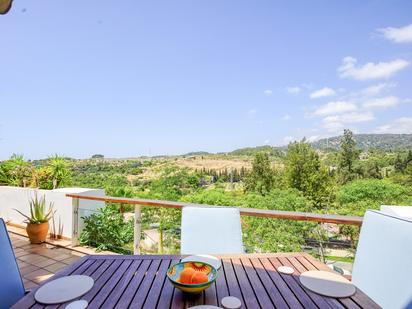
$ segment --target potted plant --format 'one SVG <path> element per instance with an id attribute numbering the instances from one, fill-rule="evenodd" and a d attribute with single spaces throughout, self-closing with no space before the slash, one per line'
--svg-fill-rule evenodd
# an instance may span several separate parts
<path id="1" fill-rule="evenodd" d="M 38 198 L 37 194 L 34 195 L 36 196 L 29 201 L 30 209 L 30 216 L 24 214 L 15 208 L 15 210 L 25 217 L 27 225 L 26 230 L 31 243 L 36 244 L 45 242 L 48 233 L 49 225 L 49 220 L 53 217 L 54 213 L 53 208 L 53 203 L 50 203 L 47 211 L 46 208 L 46 203 L 45 196 Z"/>

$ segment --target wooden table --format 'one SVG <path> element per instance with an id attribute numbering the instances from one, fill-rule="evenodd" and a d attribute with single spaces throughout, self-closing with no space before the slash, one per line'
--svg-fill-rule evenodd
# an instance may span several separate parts
<path id="1" fill-rule="evenodd" d="M 232 295 L 241 299 L 244 308 L 374 308 L 380 307 L 358 289 L 355 295 L 349 298 L 335 299 L 321 296 L 306 289 L 299 282 L 299 273 L 309 270 L 330 270 L 327 266 L 305 253 L 287 253 L 283 254 L 249 254 L 222 256 L 222 267 L 219 271 L 216 282 L 211 287 L 201 294 L 193 296 L 184 294 L 172 286 L 166 277 L 166 272 L 170 265 L 179 261 L 181 257 L 169 255 L 143 255 L 139 256 L 103 255 L 94 255 L 86 256 L 63 270 L 49 280 L 65 275 L 80 274 L 91 276 L 95 281 L 93 288 L 81 298 L 87 300 L 90 308 L 185 308 L 200 304 L 219 305 L 219 301 L 225 296 Z M 17 303 L 13 308 L 45 308 L 45 307 L 34 300 L 34 290 Z M 295 275 L 286 275 L 278 273 L 276 269 L 280 265 L 292 266 L 295 270 Z M 46 308 L 64 308 L 60 306 L 50 306 Z"/>

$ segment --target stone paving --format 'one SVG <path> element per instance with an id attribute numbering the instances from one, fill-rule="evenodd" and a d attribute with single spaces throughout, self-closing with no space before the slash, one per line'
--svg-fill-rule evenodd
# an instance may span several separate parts
<path id="1" fill-rule="evenodd" d="M 30 244 L 30 243 L 27 237 L 8 232 L 13 245 L 14 250 L 23 280 L 26 289 L 30 289 L 36 286 L 53 275 L 61 269 L 74 262 L 86 254 L 48 244 Z"/>

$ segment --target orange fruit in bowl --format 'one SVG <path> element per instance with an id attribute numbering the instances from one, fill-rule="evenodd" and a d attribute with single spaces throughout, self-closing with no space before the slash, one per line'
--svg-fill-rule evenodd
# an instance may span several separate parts
<path id="1" fill-rule="evenodd" d="M 208 282 L 208 277 L 205 273 L 196 271 L 192 276 L 191 279 L 191 283 L 194 284 L 199 284 Z"/>
<path id="2" fill-rule="evenodd" d="M 191 284 L 192 277 L 195 273 L 195 270 L 192 268 L 184 268 L 180 273 L 180 275 L 177 281 L 184 284 Z"/>

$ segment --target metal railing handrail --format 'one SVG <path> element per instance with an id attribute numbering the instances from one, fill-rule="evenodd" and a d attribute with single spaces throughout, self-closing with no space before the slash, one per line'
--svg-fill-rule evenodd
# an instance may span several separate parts
<path id="1" fill-rule="evenodd" d="M 222 206 L 198 204 L 179 202 L 156 200 L 103 196 L 92 196 L 77 194 L 66 194 L 66 197 L 72 198 L 73 218 L 73 231 L 72 244 L 77 246 L 78 240 L 78 225 L 79 201 L 84 200 L 100 201 L 104 202 L 124 204 L 134 205 L 134 254 L 140 254 L 141 218 L 141 206 L 158 207 L 181 209 L 184 207 L 222 207 Z M 326 214 L 285 211 L 237 207 L 239 209 L 241 216 L 250 216 L 266 218 L 270 218 L 316 222 L 323 223 L 345 224 L 361 226 L 363 219 L 362 217 L 335 215 Z M 236 206 L 225 206 L 228 207 L 234 207 Z"/>
<path id="2" fill-rule="evenodd" d="M 332 214 L 308 213 L 304 212 L 286 211 L 249 208 L 243 208 L 235 206 L 225 206 L 228 207 L 238 207 L 242 216 L 251 216 L 269 218 L 283 219 L 303 221 L 309 221 L 325 223 L 345 224 L 361 226 L 364 217 L 338 215 Z M 157 200 L 117 197 L 105 196 L 101 197 L 76 194 L 66 194 L 67 197 L 78 199 L 90 200 L 124 204 L 158 207 L 173 208 L 181 208 L 189 206 L 194 207 L 220 207 L 222 206 L 189 203 Z"/>

